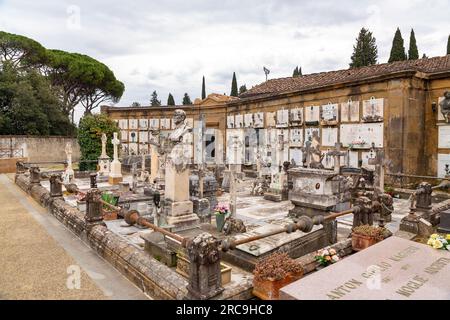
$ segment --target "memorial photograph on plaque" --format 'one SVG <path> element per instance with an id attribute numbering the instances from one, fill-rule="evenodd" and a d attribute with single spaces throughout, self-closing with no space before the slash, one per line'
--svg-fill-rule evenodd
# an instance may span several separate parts
<path id="1" fill-rule="evenodd" d="M 244 117 L 244 124 L 245 128 L 249 128 L 253 127 L 253 114 L 249 113 L 251 114 L 245 114 Z"/>
<path id="2" fill-rule="evenodd" d="M 340 121 L 343 122 L 358 122 L 359 120 L 359 101 L 354 101 L 350 100 L 346 102 L 340 104 L 341 112 L 341 116 Z"/>
<path id="3" fill-rule="evenodd" d="M 303 108 L 295 108 L 290 110 L 290 117 L 289 122 L 290 126 L 298 126 L 302 125 L 303 121 Z"/>
<path id="4" fill-rule="evenodd" d="M 128 129 L 128 119 L 120 119 L 119 122 L 119 128 L 122 129 Z"/>
<path id="5" fill-rule="evenodd" d="M 321 124 L 324 125 L 337 125 L 338 121 L 338 104 L 335 104 L 329 103 L 321 106 Z"/>
<path id="6" fill-rule="evenodd" d="M 138 129 L 138 120 L 136 119 L 129 119 L 129 129 L 136 130 Z"/>
<path id="7" fill-rule="evenodd" d="M 383 121 L 384 98 L 377 99 L 374 97 L 372 97 L 368 100 L 364 100 L 363 103 L 363 115 L 362 120 L 365 122 L 374 122 Z"/>
<path id="8" fill-rule="evenodd" d="M 227 127 L 228 129 L 232 129 L 235 128 L 235 119 L 234 115 L 228 115 L 227 118 Z"/>
<path id="9" fill-rule="evenodd" d="M 148 119 L 139 119 L 139 129 L 142 130 L 147 130 L 148 128 Z"/>
<path id="10" fill-rule="evenodd" d="M 149 124 L 150 130 L 155 130 L 159 129 L 159 119 L 153 118 L 155 119 L 150 119 L 150 123 Z"/>
<path id="11" fill-rule="evenodd" d="M 259 113 L 254 113 L 254 128 L 264 128 L 264 113 L 262 112 L 257 112 Z"/>
<path id="12" fill-rule="evenodd" d="M 306 125 L 317 125 L 319 124 L 320 116 L 320 106 L 307 106 L 309 107 L 305 107 L 305 121 Z"/>
<path id="13" fill-rule="evenodd" d="M 133 142 L 138 142 L 138 132 L 136 131 L 131 131 L 129 132 L 129 136 L 128 140 L 130 143 Z"/>
<path id="14" fill-rule="evenodd" d="M 239 114 L 237 115 L 235 115 L 235 128 L 243 128 L 244 126 L 244 124 L 243 115 Z"/>
<path id="15" fill-rule="evenodd" d="M 279 128 L 283 128 L 288 127 L 289 121 L 289 110 L 285 109 L 280 109 L 282 110 L 277 110 L 276 117 L 276 126 Z"/>

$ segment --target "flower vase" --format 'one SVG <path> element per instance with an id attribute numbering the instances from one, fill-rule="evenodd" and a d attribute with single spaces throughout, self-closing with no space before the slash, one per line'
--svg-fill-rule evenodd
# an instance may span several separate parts
<path id="1" fill-rule="evenodd" d="M 223 228 L 224 227 L 226 214 L 217 213 L 215 214 L 216 218 L 216 226 L 218 231 L 221 232 Z"/>

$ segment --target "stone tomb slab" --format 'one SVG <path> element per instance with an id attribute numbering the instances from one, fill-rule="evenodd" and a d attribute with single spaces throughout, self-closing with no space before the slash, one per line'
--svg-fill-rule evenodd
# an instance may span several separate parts
<path id="1" fill-rule="evenodd" d="M 406 300 L 410 299 L 433 300 L 450 300 L 450 255 L 448 251 L 434 249 L 426 245 L 393 236 L 377 244 L 344 259 L 313 274 L 280 289 L 280 299 L 307 300 Z"/>
<path id="2" fill-rule="evenodd" d="M 281 247 L 290 243 L 295 242 L 307 234 L 300 231 L 289 233 L 282 233 L 278 234 L 258 240 L 253 241 L 248 243 L 236 246 L 236 249 L 243 251 L 253 256 L 258 257 L 264 255 Z M 273 224 L 266 224 L 266 225 L 256 228 L 249 232 L 243 233 L 235 236 L 235 239 L 238 240 L 271 232 L 279 229 L 284 226 Z M 321 226 L 314 226 L 311 232 L 324 228 Z"/>

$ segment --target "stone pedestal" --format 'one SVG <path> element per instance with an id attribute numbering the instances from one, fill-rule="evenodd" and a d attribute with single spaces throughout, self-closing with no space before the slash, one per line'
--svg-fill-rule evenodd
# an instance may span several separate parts
<path id="1" fill-rule="evenodd" d="M 288 200 L 288 177 L 286 173 L 285 172 L 281 172 L 274 175 L 268 191 L 264 193 L 264 199 L 279 202 L 283 201 Z"/>
<path id="2" fill-rule="evenodd" d="M 108 175 L 110 171 L 110 161 L 109 157 L 107 158 L 99 158 L 98 161 L 99 168 L 98 175 L 101 176 L 108 176 Z"/>
<path id="3" fill-rule="evenodd" d="M 443 233 L 450 234 L 450 210 L 447 210 L 440 213 L 440 222 L 438 226 L 438 232 Z"/>
<path id="4" fill-rule="evenodd" d="M 110 184 L 115 185 L 116 185 L 123 181 L 123 177 L 121 173 L 121 164 L 118 160 L 117 162 L 113 161 L 111 164 L 111 170 L 109 174 L 108 181 Z"/>

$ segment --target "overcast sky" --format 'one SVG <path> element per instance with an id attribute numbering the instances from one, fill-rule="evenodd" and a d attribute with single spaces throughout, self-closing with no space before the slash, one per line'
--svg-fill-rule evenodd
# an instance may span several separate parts
<path id="1" fill-rule="evenodd" d="M 303 74 L 347 68 L 358 31 L 364 26 L 372 31 L 377 40 L 380 63 L 387 61 L 395 29 L 400 26 L 407 49 L 411 27 L 415 30 L 420 56 L 425 52 L 429 57 L 445 55 L 447 37 L 450 32 L 450 0 L 345 1 L 317 0 L 310 1 L 240 0 L 201 1 L 193 0 L 157 1 L 74 0 L 70 1 L 44 0 L 0 0 L 0 29 L 7 32 L 20 34 L 33 38 L 46 47 L 87 54 L 107 64 L 114 72 L 117 78 L 125 83 L 126 90 L 118 106 L 129 106 L 134 100 L 148 106 L 151 92 L 155 89 L 165 105 L 169 91 L 174 95 L 176 103 L 180 105 L 184 92 L 188 92 L 192 100 L 201 96 L 201 79 L 205 75 L 207 95 L 212 92 L 229 94 L 233 70 L 237 75 L 238 85 L 246 84 L 248 89 L 264 81 L 263 65 L 271 71 L 269 78 L 290 77 L 296 65 L 301 65 Z"/>

